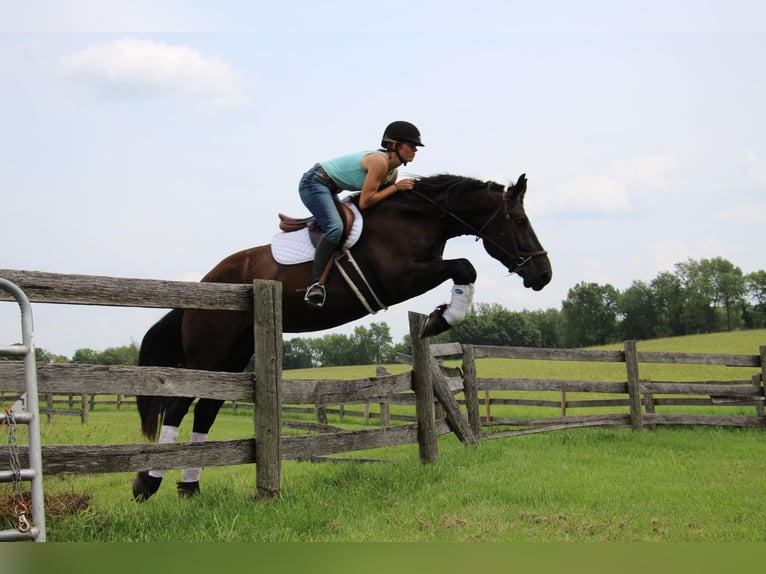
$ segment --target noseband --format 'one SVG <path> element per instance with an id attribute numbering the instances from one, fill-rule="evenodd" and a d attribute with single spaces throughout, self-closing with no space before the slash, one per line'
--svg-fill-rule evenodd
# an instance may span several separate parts
<path id="1" fill-rule="evenodd" d="M 516 259 L 516 263 L 513 269 L 509 269 L 509 273 L 520 273 L 524 268 L 533 258 L 547 255 L 547 251 L 543 250 L 527 253 L 522 252 L 519 248 L 515 232 L 515 226 L 511 225 L 511 239 L 516 255 L 514 256 L 503 246 L 490 237 L 486 235 L 485 230 L 500 213 L 502 211 L 505 219 L 511 219 L 508 207 L 507 190 L 502 191 L 503 195 L 500 205 L 493 212 L 482 226 L 478 229 L 463 219 L 452 211 L 443 206 L 424 194 L 414 189 L 410 193 L 414 193 L 423 199 L 435 206 L 442 212 L 468 228 L 471 234 L 475 235 L 477 241 L 481 239 L 490 244 L 503 253 L 510 259 Z"/>

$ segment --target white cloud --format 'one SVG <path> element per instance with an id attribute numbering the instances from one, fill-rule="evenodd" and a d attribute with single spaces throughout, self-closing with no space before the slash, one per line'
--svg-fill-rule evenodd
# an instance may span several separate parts
<path id="1" fill-rule="evenodd" d="M 616 161 L 602 174 L 576 177 L 558 187 L 547 202 L 546 211 L 572 211 L 584 213 L 609 214 L 622 214 L 634 212 L 636 202 L 632 197 L 642 198 L 648 195 L 674 193 L 681 189 L 678 166 L 674 157 L 669 155 L 653 155 L 633 159 Z"/>
<path id="2" fill-rule="evenodd" d="M 118 99 L 155 96 L 167 94 L 188 94 L 209 99 L 214 105 L 224 107 L 241 105 L 244 101 L 237 74 L 233 67 L 223 60 L 203 57 L 200 52 L 190 47 L 128 38 L 105 44 L 96 44 L 62 58 L 59 70 L 62 77 L 85 83 L 103 95 Z"/>

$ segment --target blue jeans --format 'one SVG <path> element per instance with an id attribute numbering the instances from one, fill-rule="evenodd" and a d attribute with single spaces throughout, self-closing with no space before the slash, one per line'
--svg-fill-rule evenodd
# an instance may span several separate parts
<path id="1" fill-rule="evenodd" d="M 343 223 L 336 205 L 338 201 L 337 197 L 319 174 L 312 168 L 302 176 L 299 186 L 299 194 L 304 204 L 314 216 L 327 239 L 336 244 L 340 243 L 343 230 Z"/>

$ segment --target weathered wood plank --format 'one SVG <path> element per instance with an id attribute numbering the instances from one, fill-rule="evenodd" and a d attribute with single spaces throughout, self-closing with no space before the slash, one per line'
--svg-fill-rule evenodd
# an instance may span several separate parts
<path id="1" fill-rule="evenodd" d="M 411 424 L 380 428 L 369 430 L 350 431 L 339 433 L 312 435 L 286 436 L 282 438 L 282 456 L 284 460 L 299 459 L 309 456 L 319 456 L 406 444 L 418 443 L 418 426 L 416 422 Z M 435 421 L 434 432 L 436 436 L 451 432 L 444 421 Z"/>
<path id="2" fill-rule="evenodd" d="M 642 406 L 636 346 L 636 342 L 632 340 L 624 342 L 624 348 L 627 377 L 627 381 L 630 409 L 631 427 L 633 431 L 638 432 L 643 431 Z"/>
<path id="3" fill-rule="evenodd" d="M 455 355 L 462 355 L 463 351 L 461 343 L 453 342 L 451 343 L 430 344 L 430 348 L 431 354 L 435 357 Z"/>
<path id="4" fill-rule="evenodd" d="M 156 469 L 172 469 L 176 468 L 224 466 L 255 463 L 255 439 L 239 439 L 234 440 L 165 445 L 153 443 L 140 444 L 84 445 L 42 445 L 43 473 L 51 475 L 60 474 L 96 474 Z M 8 469 L 8 446 L 0 446 L 0 469 Z M 20 459 L 24 465 L 28 459 L 28 446 L 19 446 Z"/>
<path id="5" fill-rule="evenodd" d="M 760 357 L 755 355 L 713 354 L 689 353 L 665 352 L 637 352 L 638 362 L 655 363 L 667 363 L 709 365 L 716 365 L 746 367 L 760 367 Z"/>
<path id="6" fill-rule="evenodd" d="M 640 385 L 641 391 L 656 394 L 710 395 L 730 397 L 750 397 L 755 398 L 763 395 L 761 389 L 753 387 L 750 383 L 745 386 L 737 386 L 725 383 L 712 381 L 706 381 L 704 382 L 642 382 Z"/>
<path id="7" fill-rule="evenodd" d="M 418 423 L 417 431 L 420 459 L 422 463 L 426 464 L 438 462 L 438 448 L 436 440 L 434 394 L 430 364 L 431 358 L 430 351 L 427 341 L 419 338 L 426 321 L 425 316 L 410 311 L 408 315 L 412 346 L 413 360 L 412 381 L 416 404 L 416 414 Z"/>
<path id="8" fill-rule="evenodd" d="M 282 371 L 282 284 L 276 281 L 258 281 L 253 284 L 253 291 L 255 315 L 254 327 L 256 385 L 255 390 L 256 402 L 254 416 L 256 443 L 256 476 L 257 498 L 263 500 L 271 500 L 279 497 L 281 488 L 281 411 L 283 390 Z"/>
<path id="9" fill-rule="evenodd" d="M 62 304 L 93 305 L 128 307 L 219 309 L 221 310 L 252 311 L 252 285 L 153 280 L 83 275 L 60 274 L 34 271 L 0 269 L 0 276 L 17 284 L 25 293 L 31 302 Z M 11 296 L 0 289 L 0 300 L 11 300 Z"/>
<path id="10" fill-rule="evenodd" d="M 411 371 L 399 374 L 351 380 L 319 380 L 285 379 L 283 401 L 288 404 L 332 404 L 362 402 L 375 402 L 412 390 Z"/>
<path id="11" fill-rule="evenodd" d="M 476 366 L 473 345 L 463 345 L 462 367 L 464 374 L 464 393 L 467 415 L 474 436 L 479 437 L 481 430 L 481 421 L 479 409 Z"/>
<path id="12" fill-rule="evenodd" d="M 726 426 L 745 427 L 766 427 L 763 418 L 755 416 L 728 415 L 660 414 L 647 414 L 644 415 L 647 423 L 662 425 Z"/>
<path id="13" fill-rule="evenodd" d="M 622 351 L 612 351 L 569 349 L 534 348 L 520 347 L 511 347 L 475 345 L 475 358 L 499 358 L 545 360 L 584 361 L 607 362 L 624 362 L 624 355 Z"/>
<path id="14" fill-rule="evenodd" d="M 598 420 L 592 420 L 576 423 L 568 423 L 554 424 L 533 428 L 516 430 L 498 431 L 483 434 L 481 439 L 494 439 L 521 436 L 561 430 L 569 430 L 577 428 L 594 427 L 629 427 L 630 423 L 628 419 L 628 415 L 625 415 L 625 421 L 623 422 L 616 419 L 612 421 L 606 420 L 602 421 Z"/>
<path id="15" fill-rule="evenodd" d="M 154 443 L 139 444 L 85 445 L 46 445 L 42 446 L 43 474 L 96 474 L 156 469 L 171 469 L 200 466 L 205 467 L 254 464 L 256 459 L 256 440 L 251 438 L 192 443 L 163 445 Z M 413 443 L 417 442 L 417 423 L 375 429 L 315 435 L 281 436 L 281 460 L 289 460 Z M 10 470 L 8 447 L 0 444 L 0 470 Z M 445 420 L 435 422 L 435 435 L 440 436 L 450 432 Z M 28 447 L 19 445 L 19 456 L 22 464 L 28 464 Z"/>
<path id="16" fill-rule="evenodd" d="M 521 378 L 515 379 L 495 378 L 487 377 L 478 379 L 478 390 L 514 390 L 537 391 L 559 391 L 564 390 L 568 391 L 602 393 L 627 394 L 627 382 L 605 382 L 574 380 L 542 379 L 527 379 Z"/>
<path id="17" fill-rule="evenodd" d="M 253 373 L 228 373 L 158 367 L 144 367 L 107 365 L 53 364 L 37 363 L 38 386 L 40 393 L 115 394 L 165 396 L 199 396 L 216 399 L 254 402 Z M 23 363 L 16 361 L 2 361 L 0 365 L 0 390 L 20 392 L 24 389 Z"/>
<path id="18" fill-rule="evenodd" d="M 434 357 L 430 356 L 430 367 L 432 374 L 432 382 L 434 390 L 434 394 L 438 399 L 445 411 L 445 415 L 449 426 L 459 439 L 465 444 L 471 446 L 477 446 L 478 440 L 468 422 L 467 417 L 463 415 L 455 398 L 448 382 L 443 375 Z M 459 387 L 462 391 L 462 381 L 458 380 Z"/>
<path id="19" fill-rule="evenodd" d="M 114 394 L 168 396 L 204 396 L 210 398 L 254 403 L 254 373 L 227 373 L 158 367 L 142 367 L 111 365 L 55 364 L 37 363 L 38 385 L 41 393 L 73 394 Z M 411 371 L 401 374 L 354 380 L 310 380 L 284 379 L 283 401 L 288 404 L 346 403 L 382 400 L 411 390 Z M 2 361 L 0 365 L 0 390 L 8 392 L 23 392 L 25 388 L 22 361 Z"/>
<path id="20" fill-rule="evenodd" d="M 587 415 L 577 416 L 557 417 L 520 418 L 512 417 L 494 417 L 492 421 L 483 423 L 482 427 L 505 426 L 544 426 L 549 427 L 555 425 L 559 425 L 566 426 L 567 424 L 576 425 L 582 424 L 591 425 L 611 424 L 630 425 L 630 414 L 620 414 Z"/>

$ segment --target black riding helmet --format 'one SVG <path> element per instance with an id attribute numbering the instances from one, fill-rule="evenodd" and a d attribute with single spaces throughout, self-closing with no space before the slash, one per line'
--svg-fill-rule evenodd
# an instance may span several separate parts
<path id="1" fill-rule="evenodd" d="M 421 140 L 420 133 L 417 127 L 411 123 L 404 121 L 394 121 L 387 126 L 383 135 L 381 146 L 385 147 L 387 143 L 400 142 L 410 143 L 417 146 L 424 146 Z"/>

